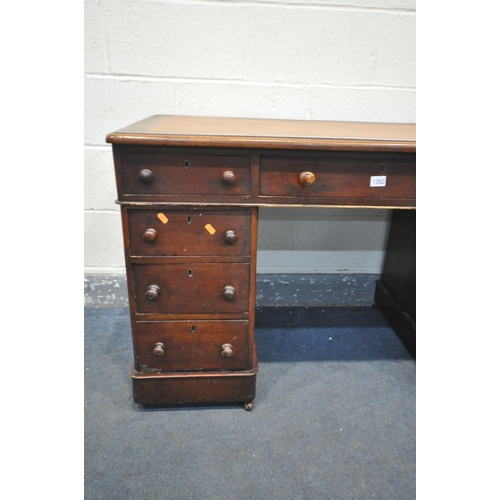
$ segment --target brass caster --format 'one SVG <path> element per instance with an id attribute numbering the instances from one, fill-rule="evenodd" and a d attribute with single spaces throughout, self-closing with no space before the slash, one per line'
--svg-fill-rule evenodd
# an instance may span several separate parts
<path id="1" fill-rule="evenodd" d="M 247 411 L 252 411 L 254 407 L 254 403 L 255 402 L 251 401 L 243 404 L 244 408 Z"/>

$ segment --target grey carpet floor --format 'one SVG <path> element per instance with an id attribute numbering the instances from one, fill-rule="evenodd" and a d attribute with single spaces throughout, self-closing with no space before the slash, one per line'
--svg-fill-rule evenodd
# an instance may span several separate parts
<path id="1" fill-rule="evenodd" d="M 238 405 L 174 407 L 144 407 L 133 404 L 128 370 L 133 360 L 128 309 L 85 309 L 85 499 L 90 500 L 161 500 L 262 499 L 403 500 L 415 498 L 416 453 L 415 434 L 415 385 L 416 365 L 379 311 L 367 307 L 331 308 L 258 309 L 256 319 L 256 340 L 259 363 L 255 409 L 249 413 Z"/>

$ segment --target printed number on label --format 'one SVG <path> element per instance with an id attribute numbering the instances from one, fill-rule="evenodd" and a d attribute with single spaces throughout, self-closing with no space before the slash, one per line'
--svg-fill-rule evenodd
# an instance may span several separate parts
<path id="1" fill-rule="evenodd" d="M 371 176 L 370 179 L 370 187 L 385 187 L 386 185 L 386 176 Z"/>

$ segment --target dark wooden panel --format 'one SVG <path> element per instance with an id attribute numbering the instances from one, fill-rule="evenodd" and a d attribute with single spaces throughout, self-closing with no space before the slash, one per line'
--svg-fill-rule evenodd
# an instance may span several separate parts
<path id="1" fill-rule="evenodd" d="M 250 368 L 248 341 L 248 321 L 201 321 L 164 321 L 160 322 L 137 322 L 139 368 L 142 373 L 165 371 L 238 370 Z M 155 351 L 156 344 L 161 344 L 159 348 Z M 223 349 L 226 344 L 232 346 Z"/>
<path id="2" fill-rule="evenodd" d="M 142 374 L 132 370 L 131 372 L 134 402 L 140 404 L 173 404 L 196 403 L 227 402 L 239 402 L 246 403 L 252 401 L 255 397 L 256 387 L 257 365 L 255 361 L 254 368 L 248 371 L 195 373 L 173 375 L 165 374 Z"/>
<path id="3" fill-rule="evenodd" d="M 122 171 L 121 175 L 123 187 L 123 194 L 152 195 L 244 195 L 250 193 L 250 156 L 214 155 L 201 155 L 188 152 L 184 154 L 169 154 L 159 151 L 156 153 L 131 153 L 121 152 L 120 161 Z M 153 179 L 148 182 L 142 182 L 139 177 L 144 170 L 150 171 Z M 234 173 L 234 182 L 230 184 L 224 183 L 223 174 L 229 171 Z"/>
<path id="4" fill-rule="evenodd" d="M 377 306 L 382 312 L 399 338 L 401 340 L 412 357 L 416 359 L 416 324 L 397 300 L 384 285 L 382 281 L 377 281 L 375 293 L 375 302 Z"/>
<path id="5" fill-rule="evenodd" d="M 232 211 L 200 210 L 184 210 L 180 211 L 159 208 L 154 210 L 128 210 L 128 220 L 130 240 L 130 255 L 135 256 L 216 256 L 220 257 L 246 255 L 250 255 L 250 210 Z"/>
<path id="6" fill-rule="evenodd" d="M 262 157 L 261 161 L 260 176 L 260 194 L 266 196 L 290 196 L 302 198 L 358 198 L 383 199 L 400 198 L 411 199 L 415 198 L 415 162 L 409 161 L 388 159 L 376 161 L 370 159 L 330 158 Z M 301 172 L 311 172 L 315 179 L 311 185 L 305 186 L 300 183 L 300 176 Z M 375 177 L 386 176 L 386 187 L 370 187 L 371 176 Z"/>
<path id="7" fill-rule="evenodd" d="M 384 265 L 381 280 L 384 284 L 396 298 L 412 320 L 416 323 L 416 211 L 408 211 L 394 210 L 392 214 L 389 235 L 385 255 Z"/>
<path id="8" fill-rule="evenodd" d="M 386 251 L 382 276 L 376 287 L 375 300 L 377 305 L 387 318 L 396 333 L 405 345 L 412 356 L 416 358 L 416 211 L 399 211 L 395 210 L 392 215 L 390 230 Z"/>
<path id="9" fill-rule="evenodd" d="M 132 264 L 132 271 L 136 309 L 136 313 L 202 314 L 211 313 L 242 313 L 249 310 L 249 264 L 234 263 L 220 264 L 177 264 L 170 262 L 156 265 L 144 264 Z M 145 296 L 152 285 L 156 285 L 160 288 L 157 299 L 150 300 Z M 223 292 L 226 287 L 235 287 L 235 299 L 230 301 L 224 299 Z"/>

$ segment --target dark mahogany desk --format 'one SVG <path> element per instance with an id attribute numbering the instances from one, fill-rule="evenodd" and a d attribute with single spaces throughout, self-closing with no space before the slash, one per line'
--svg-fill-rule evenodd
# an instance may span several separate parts
<path id="1" fill-rule="evenodd" d="M 415 125 L 165 116 L 156 115 L 107 135 L 107 142 L 112 143 L 119 203 L 121 207 L 134 355 L 132 371 L 134 402 L 142 404 L 242 402 L 248 411 L 253 408 L 258 367 L 254 339 L 257 227 L 259 207 L 307 206 L 390 209 L 393 213 L 383 272 L 376 289 L 375 300 L 409 350 L 415 355 L 415 240 L 416 154 Z"/>

